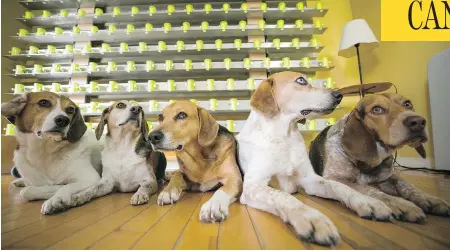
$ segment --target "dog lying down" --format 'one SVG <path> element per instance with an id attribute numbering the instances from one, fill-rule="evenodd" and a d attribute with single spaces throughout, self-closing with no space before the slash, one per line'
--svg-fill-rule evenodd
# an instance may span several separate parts
<path id="1" fill-rule="evenodd" d="M 15 98 L 9 102 L 2 104 L 0 113 L 16 126 L 16 138 L 20 147 L 14 152 L 14 163 L 21 177 L 12 183 L 16 186 L 25 186 L 20 193 L 25 200 L 37 200 L 46 199 L 41 208 L 42 214 L 51 214 L 67 209 L 73 205 L 71 195 L 81 191 L 100 180 L 101 164 L 100 152 L 102 151 L 102 146 L 95 138 L 94 134 L 88 131 L 79 109 L 69 98 L 49 92 L 37 92 L 25 94 Z"/>
<path id="2" fill-rule="evenodd" d="M 149 134 L 149 139 L 154 149 L 158 151 L 176 151 L 176 155 L 180 169 L 174 173 L 168 185 L 160 194 L 157 201 L 158 205 L 172 204 L 180 199 L 181 192 L 185 190 L 192 190 L 205 192 L 221 186 L 207 202 L 202 205 L 199 218 L 203 221 L 213 222 L 224 220 L 228 215 L 229 204 L 236 200 L 242 191 L 242 179 L 239 168 L 236 162 L 236 142 L 233 134 L 216 122 L 208 111 L 188 101 L 178 101 L 165 108 L 159 117 L 160 125 Z"/>
<path id="3" fill-rule="evenodd" d="M 393 152 L 406 145 L 414 147 L 425 158 L 425 153 L 422 143 L 427 142 L 427 134 L 425 128 L 426 120 L 415 112 L 411 101 L 397 94 L 386 93 L 384 94 L 367 96 L 360 101 L 352 112 L 340 120 L 334 125 L 323 130 L 311 144 L 309 156 L 316 172 L 325 178 L 335 180 L 346 184 L 359 192 L 379 201 L 396 219 L 413 222 L 422 221 L 425 217 L 424 213 L 446 216 L 450 216 L 450 205 L 443 200 L 424 193 L 395 174 L 393 166 Z M 377 213 L 366 217 L 377 217 Z"/>
<path id="4" fill-rule="evenodd" d="M 166 160 L 164 154 L 153 151 L 149 142 L 147 142 L 148 126 L 144 117 L 144 113 L 142 107 L 135 102 L 123 101 L 119 101 L 104 110 L 100 119 L 96 132 L 97 139 L 101 139 L 105 125 L 107 126 L 108 130 L 105 141 L 104 149 L 101 155 L 103 171 L 101 180 L 93 186 L 73 196 L 73 200 L 77 206 L 89 201 L 93 198 L 103 196 L 110 193 L 115 189 L 121 192 L 136 192 L 131 198 L 130 204 L 135 205 L 145 204 L 149 201 L 150 195 L 154 194 L 158 188 L 158 181 L 163 181 L 166 167 Z"/>
<path id="5" fill-rule="evenodd" d="M 241 133 L 237 136 L 239 155 L 239 163 L 245 174 L 242 195 L 240 199 L 241 203 L 271 213 L 280 217 L 287 223 L 291 224 L 296 234 L 303 238 L 324 245 L 335 245 L 340 239 L 337 229 L 327 217 L 315 209 L 308 207 L 291 195 L 301 187 L 308 194 L 340 201 L 360 216 L 374 218 L 380 220 L 391 220 L 392 210 L 379 200 L 363 194 L 342 183 L 324 178 L 316 174 L 310 161 L 303 138 L 297 127 L 297 122 L 306 119 L 312 119 L 332 112 L 342 99 L 342 94 L 323 88 L 314 88 L 309 84 L 305 75 L 294 72 L 282 72 L 274 74 L 260 84 L 251 98 L 251 113 Z M 358 142 L 358 138 L 352 140 Z"/>

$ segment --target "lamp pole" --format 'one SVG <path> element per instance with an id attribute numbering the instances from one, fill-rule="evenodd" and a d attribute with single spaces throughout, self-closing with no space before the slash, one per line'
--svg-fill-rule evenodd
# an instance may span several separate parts
<path id="1" fill-rule="evenodd" d="M 364 96 L 363 84 L 362 75 L 361 65 L 360 58 L 359 48 L 360 44 L 359 43 L 355 44 L 355 45 L 357 53 L 358 63 L 359 72 L 361 88 L 360 89 L 360 97 L 363 98 Z"/>

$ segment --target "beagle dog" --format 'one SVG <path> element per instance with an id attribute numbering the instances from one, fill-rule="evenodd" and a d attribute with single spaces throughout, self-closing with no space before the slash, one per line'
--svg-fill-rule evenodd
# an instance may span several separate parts
<path id="1" fill-rule="evenodd" d="M 74 196 L 77 205 L 82 204 L 94 198 L 103 196 L 110 193 L 115 189 L 121 192 L 136 192 L 131 198 L 130 204 L 135 205 L 146 204 L 149 200 L 151 195 L 157 191 L 158 187 L 158 181 L 163 181 L 166 167 L 166 160 L 163 153 L 155 152 L 147 140 L 148 126 L 144 116 L 144 112 L 141 106 L 137 102 L 121 101 L 117 101 L 103 111 L 101 118 L 95 132 L 98 140 L 102 137 L 105 125 L 107 126 L 108 130 L 105 141 L 104 149 L 101 155 L 103 168 L 102 177 L 99 183 Z"/>
<path id="2" fill-rule="evenodd" d="M 208 111 L 188 101 L 178 101 L 165 108 L 159 117 L 160 125 L 149 134 L 149 139 L 154 149 L 158 151 L 176 151 L 176 155 L 180 169 L 172 174 L 169 184 L 160 194 L 157 201 L 158 205 L 170 204 L 178 201 L 183 190 L 208 191 L 221 186 L 207 202 L 202 205 L 199 217 L 201 221 L 214 222 L 224 220 L 228 215 L 228 206 L 237 199 L 242 189 L 242 177 L 236 161 L 236 142 L 234 136 L 224 127 L 218 124 Z"/>
<path id="3" fill-rule="evenodd" d="M 16 126 L 15 136 L 20 146 L 14 153 L 14 159 L 15 165 L 21 177 L 12 183 L 16 186 L 25 186 L 20 193 L 25 200 L 35 200 L 46 199 L 41 208 L 42 214 L 50 214 L 72 207 L 72 195 L 83 190 L 100 180 L 101 164 L 100 154 L 103 147 L 95 139 L 93 132 L 86 132 L 87 128 L 78 107 L 69 98 L 50 92 L 37 92 L 35 93 L 28 93 L 15 98 L 9 102 L 2 104 L 0 113 Z"/>
<path id="4" fill-rule="evenodd" d="M 416 148 L 420 155 L 425 158 L 425 151 L 422 145 L 428 138 L 425 130 L 426 120 L 414 111 L 411 101 L 397 94 L 385 93 L 377 95 L 370 95 L 363 98 L 352 112 L 344 117 L 335 124 L 323 130 L 311 144 L 309 156 L 316 172 L 325 178 L 335 180 L 350 186 L 356 191 L 371 197 L 386 205 L 396 219 L 413 222 L 422 221 L 425 217 L 424 213 L 446 216 L 450 216 L 450 205 L 443 200 L 427 194 L 419 190 L 394 173 L 393 162 L 393 152 L 406 145 Z"/>
<path id="5" fill-rule="evenodd" d="M 312 87 L 304 74 L 286 71 L 274 74 L 260 84 L 251 98 L 251 113 L 242 131 L 237 137 L 239 148 L 239 163 L 245 174 L 241 203 L 274 214 L 293 226 L 295 233 L 301 237 L 323 245 L 335 245 L 340 239 L 337 229 L 329 219 L 318 211 L 305 205 L 290 194 L 297 192 L 299 187 L 303 188 L 307 194 L 341 201 L 362 216 L 368 217 L 373 215 L 379 220 L 389 220 L 391 212 L 388 207 L 379 201 L 368 196 L 360 194 L 344 184 L 334 181 L 325 179 L 315 173 L 308 156 L 304 140 L 297 126 L 297 122 L 307 119 L 313 119 L 332 112 L 342 99 L 342 94 L 329 89 Z"/>

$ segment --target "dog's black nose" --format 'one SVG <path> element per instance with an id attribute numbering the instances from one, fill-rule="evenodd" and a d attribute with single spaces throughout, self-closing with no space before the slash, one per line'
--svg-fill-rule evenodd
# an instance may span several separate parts
<path id="1" fill-rule="evenodd" d="M 423 118 L 419 116 L 409 116 L 411 117 L 407 117 L 403 122 L 405 126 L 409 128 L 412 132 L 418 132 L 424 129 L 426 124 L 426 120 Z"/>
<path id="2" fill-rule="evenodd" d="M 339 102 L 342 100 L 343 96 L 340 92 L 335 91 L 331 91 L 333 92 L 331 93 L 335 99 Z"/>
<path id="3" fill-rule="evenodd" d="M 139 106 L 135 106 L 131 107 L 130 111 L 134 114 L 139 114 L 141 112 L 142 108 Z"/>
<path id="4" fill-rule="evenodd" d="M 160 142 L 164 137 L 164 134 L 160 131 L 153 131 L 155 132 L 151 132 L 148 138 L 149 138 L 149 139 L 152 144 L 156 144 Z"/>
<path id="5" fill-rule="evenodd" d="M 55 124 L 59 127 L 65 127 L 70 124 L 70 119 L 66 116 L 63 115 L 59 115 L 54 118 L 54 120 Z"/>

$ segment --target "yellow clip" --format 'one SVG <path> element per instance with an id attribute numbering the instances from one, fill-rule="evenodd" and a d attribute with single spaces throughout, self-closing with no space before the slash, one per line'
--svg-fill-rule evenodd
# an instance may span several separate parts
<path id="1" fill-rule="evenodd" d="M 129 52 L 127 51 L 129 51 L 128 44 L 123 42 L 121 44 L 120 42 L 120 46 L 119 53 Z"/>
<path id="2" fill-rule="evenodd" d="M 43 28 L 37 28 L 36 35 L 41 36 L 46 34 L 46 30 Z"/>
<path id="3" fill-rule="evenodd" d="M 308 57 L 303 57 L 301 60 L 301 66 L 306 68 L 310 68 L 310 58 Z"/>
<path id="4" fill-rule="evenodd" d="M 175 6 L 173 5 L 168 5 L 167 8 L 167 14 L 169 15 L 173 15 L 171 14 L 175 12 Z"/>
<path id="5" fill-rule="evenodd" d="M 217 39 L 216 41 L 215 39 L 215 45 L 217 50 L 220 51 L 222 49 L 223 41 L 221 39 Z"/>
<path id="6" fill-rule="evenodd" d="M 187 4 L 185 10 L 187 15 L 190 15 L 193 11 L 193 5 L 191 4 Z"/>
<path id="7" fill-rule="evenodd" d="M 204 43 L 203 40 L 196 40 L 196 45 L 197 51 L 199 51 L 203 50 Z"/>
<path id="8" fill-rule="evenodd" d="M 204 6 L 204 10 L 206 14 L 209 14 L 212 10 L 212 5 L 210 4 L 205 4 Z"/>
<path id="9" fill-rule="evenodd" d="M 247 27 L 247 22 L 245 20 L 241 20 L 239 23 L 239 28 L 240 26 L 241 31 L 245 31 Z"/>
<path id="10" fill-rule="evenodd" d="M 154 61 L 150 60 L 147 60 L 146 63 L 146 70 L 147 72 L 151 71 L 155 69 L 155 65 Z"/>
<path id="11" fill-rule="evenodd" d="M 269 57 L 267 57 L 263 59 L 263 65 L 266 69 L 270 69 L 270 63 L 271 61 Z"/>
<path id="12" fill-rule="evenodd" d="M 209 71 L 212 67 L 212 60 L 210 59 L 204 59 L 204 62 L 205 70 Z"/>
<path id="13" fill-rule="evenodd" d="M 284 2 L 280 2 L 278 5 L 278 9 L 283 12 L 286 12 L 286 3 Z"/>
<path id="14" fill-rule="evenodd" d="M 25 29 L 19 29 L 19 32 L 17 34 L 20 36 L 27 36 L 29 33 L 29 31 Z"/>
<path id="15" fill-rule="evenodd" d="M 274 40 L 273 38 L 273 45 L 278 51 L 280 48 L 281 40 L 279 38 L 275 38 Z"/>
<path id="16" fill-rule="evenodd" d="M 258 28 L 259 28 L 262 30 L 260 31 L 264 31 L 266 23 L 265 20 L 262 19 L 258 21 Z"/>
<path id="17" fill-rule="evenodd" d="M 173 70 L 174 66 L 173 68 L 173 61 L 171 60 L 165 60 L 165 70 L 168 71 L 169 71 Z"/>
<path id="18" fill-rule="evenodd" d="M 225 58 L 224 61 L 224 65 L 226 70 L 230 70 L 232 62 L 233 61 L 229 58 Z"/>
<path id="19" fill-rule="evenodd" d="M 222 10 L 227 14 L 229 12 L 230 8 L 230 4 L 226 3 L 224 3 L 222 7 Z"/>
<path id="20" fill-rule="evenodd" d="M 319 42 L 317 38 L 315 37 L 313 37 L 310 41 L 310 45 L 311 47 L 315 47 L 317 50 L 319 47 Z"/>
<path id="21" fill-rule="evenodd" d="M 24 74 L 25 72 L 25 68 L 26 70 L 25 66 L 21 65 L 16 65 L 15 72 L 16 75 L 20 74 Z"/>
<path id="22" fill-rule="evenodd" d="M 186 32 L 190 29 L 190 23 L 188 22 L 183 22 L 182 27 L 183 32 L 187 33 Z"/>
<path id="23" fill-rule="evenodd" d="M 234 41 L 234 45 L 237 50 L 240 50 L 242 47 L 242 40 L 240 39 L 235 39 Z"/>
<path id="24" fill-rule="evenodd" d="M 258 50 L 261 49 L 261 40 L 257 39 L 255 39 L 253 43 L 254 43 L 254 47 Z"/>
<path id="25" fill-rule="evenodd" d="M 251 62 L 252 62 L 250 58 L 244 58 L 243 60 L 244 68 L 248 70 L 251 68 Z"/>
<path id="26" fill-rule="evenodd" d="M 136 69 L 135 62 L 133 61 L 127 61 L 127 66 L 126 68 L 127 72 L 135 71 Z"/>
<path id="27" fill-rule="evenodd" d="M 301 48 L 300 47 L 300 39 L 298 38 L 293 38 L 292 41 L 292 46 L 296 48 L 297 49 Z"/>
<path id="28" fill-rule="evenodd" d="M 321 12 L 323 12 L 323 3 L 320 1 L 319 0 L 316 4 L 316 9 L 320 11 Z"/>
<path id="29" fill-rule="evenodd" d="M 29 11 L 25 11 L 24 15 L 23 13 L 23 18 L 28 19 L 30 19 L 34 17 L 34 16 L 33 12 Z"/>
<path id="30" fill-rule="evenodd" d="M 47 18 L 51 16 L 53 14 L 51 12 L 47 10 L 43 10 L 42 16 L 43 18 Z"/>
<path id="31" fill-rule="evenodd" d="M 203 32 L 206 32 L 208 30 L 209 24 L 207 21 L 203 21 L 201 24 L 201 28 Z"/>
<path id="32" fill-rule="evenodd" d="M 149 5 L 149 15 L 151 16 L 157 12 L 156 6 L 151 5 L 150 7 Z"/>
<path id="33" fill-rule="evenodd" d="M 90 30 L 92 34 L 94 34 L 98 32 L 99 28 L 97 26 L 93 25 Z"/>
<path id="34" fill-rule="evenodd" d="M 244 12 L 245 13 L 249 12 L 248 11 L 248 4 L 246 3 L 242 3 L 241 6 L 241 8 Z"/>
<path id="35" fill-rule="evenodd" d="M 171 92 L 176 90 L 175 81 L 175 80 L 170 79 L 167 81 L 168 85 L 168 91 Z"/>
<path id="36" fill-rule="evenodd" d="M 224 32 L 225 32 L 227 28 L 228 24 L 227 21 L 221 21 L 220 23 L 220 27 L 223 33 Z"/>
<path id="37" fill-rule="evenodd" d="M 329 88 L 334 88 L 335 86 L 335 81 L 330 77 L 327 78 L 326 87 Z"/>
<path id="38" fill-rule="evenodd" d="M 121 11 L 122 10 L 118 7 L 114 7 L 113 10 L 113 17 L 116 17 L 114 16 L 120 15 Z"/>
<path id="39" fill-rule="evenodd" d="M 159 41 L 158 44 L 158 52 L 161 52 L 166 50 L 166 42 L 162 41 Z"/>
<path id="40" fill-rule="evenodd" d="M 135 6 L 132 6 L 131 11 L 131 16 L 133 16 L 139 14 L 139 8 Z"/>
<path id="41" fill-rule="evenodd" d="M 13 55 L 19 55 L 21 53 L 21 49 L 17 47 L 12 47 L 10 51 L 10 54 Z"/>
<path id="42" fill-rule="evenodd" d="M 194 91 L 195 89 L 195 80 L 193 79 L 188 79 L 187 82 L 187 87 L 188 91 Z"/>
<path id="43" fill-rule="evenodd" d="M 63 29 L 59 27 L 55 27 L 54 30 L 55 35 L 60 36 L 58 35 L 62 35 L 63 31 Z"/>
<path id="44" fill-rule="evenodd" d="M 267 11 L 267 3 L 263 2 L 260 4 L 260 10 L 264 12 L 262 13 L 266 13 Z"/>
<path id="45" fill-rule="evenodd" d="M 302 2 L 298 2 L 296 5 L 297 10 L 298 10 L 302 12 L 304 12 L 304 3 Z"/>
<path id="46" fill-rule="evenodd" d="M 116 30 L 116 26 L 112 24 L 111 23 L 108 27 L 108 33 L 110 34 L 115 32 Z"/>
<path id="47" fill-rule="evenodd" d="M 145 26 L 145 32 L 146 34 L 152 31 L 153 29 L 153 25 L 150 23 L 146 23 Z"/>
<path id="48" fill-rule="evenodd" d="M 322 30 L 323 29 L 323 25 L 321 21 L 322 20 L 316 19 L 314 19 L 314 27 L 320 29 L 318 30 Z"/>
<path id="49" fill-rule="evenodd" d="M 215 80 L 213 79 L 207 79 L 207 88 L 209 91 L 213 91 L 215 88 L 215 83 L 214 85 Z"/>
<path id="50" fill-rule="evenodd" d="M 322 67 L 329 68 L 329 62 L 328 57 L 322 57 L 321 61 L 320 63 Z"/>
<path id="51" fill-rule="evenodd" d="M 80 17 L 84 17 L 86 14 L 86 10 L 82 9 L 78 9 L 77 16 Z"/>
<path id="52" fill-rule="evenodd" d="M 184 50 L 184 41 L 180 40 L 179 39 L 176 43 L 176 47 L 178 52 L 182 52 L 180 51 Z"/>
<path id="53" fill-rule="evenodd" d="M 285 21 L 283 20 L 278 20 L 277 22 L 277 26 L 280 30 L 284 30 Z"/>
<path id="54" fill-rule="evenodd" d="M 254 90 L 255 88 L 255 80 L 252 78 L 248 78 L 247 81 L 247 88 L 250 90 Z"/>
<path id="55" fill-rule="evenodd" d="M 184 62 L 185 69 L 186 71 L 190 71 L 192 68 L 192 60 L 190 59 L 185 59 Z"/>
<path id="56" fill-rule="evenodd" d="M 303 20 L 298 19 L 298 20 L 295 21 L 296 28 L 301 29 L 299 30 L 303 30 Z"/>
<path id="57" fill-rule="evenodd" d="M 94 13 L 95 17 L 99 17 L 99 16 L 103 15 L 103 10 L 99 8 L 95 8 Z"/>
<path id="58" fill-rule="evenodd" d="M 168 33 L 171 29 L 171 24 L 169 23 L 164 23 L 163 25 L 164 29 L 164 33 Z"/>
<path id="59" fill-rule="evenodd" d="M 60 11 L 60 16 L 63 17 L 67 17 L 69 13 L 67 10 L 63 9 L 61 10 Z"/>
<path id="60" fill-rule="evenodd" d="M 101 53 L 109 52 L 111 51 L 110 46 L 108 43 L 102 43 L 101 46 Z"/>
<path id="61" fill-rule="evenodd" d="M 156 81 L 152 80 L 148 80 L 148 91 L 151 92 L 156 90 Z"/>
<path id="62" fill-rule="evenodd" d="M 235 91 L 235 80 L 233 78 L 229 78 L 226 80 L 227 84 L 227 90 L 233 91 L 234 89 Z"/>
<path id="63" fill-rule="evenodd" d="M 285 57 L 283 58 L 282 59 L 282 63 L 283 67 L 287 68 L 288 69 L 289 69 L 291 64 L 290 63 L 290 59 L 289 57 Z"/>

